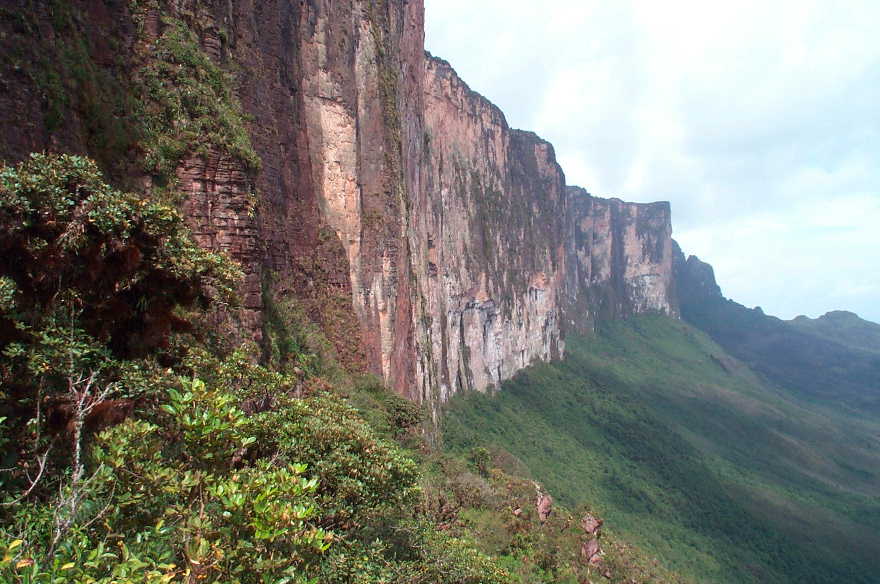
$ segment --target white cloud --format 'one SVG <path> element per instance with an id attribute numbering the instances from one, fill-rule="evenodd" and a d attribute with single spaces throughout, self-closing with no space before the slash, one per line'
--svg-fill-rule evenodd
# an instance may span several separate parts
<path id="1" fill-rule="evenodd" d="M 676 234 L 685 250 L 712 263 L 726 295 L 784 317 L 845 307 L 880 322 L 880 264 L 877 232 L 880 225 L 880 46 L 876 31 L 880 8 L 877 2 L 765 1 L 728 2 L 635 0 L 630 2 L 562 1 L 558 2 L 426 0 L 427 48 L 450 62 L 470 85 L 503 108 L 512 126 L 530 129 L 552 141 L 570 184 L 579 184 L 598 195 L 613 195 L 637 201 L 671 200 Z"/>

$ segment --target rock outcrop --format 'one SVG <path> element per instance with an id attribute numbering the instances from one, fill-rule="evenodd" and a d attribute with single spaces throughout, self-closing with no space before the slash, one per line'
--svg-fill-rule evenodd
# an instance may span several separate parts
<path id="1" fill-rule="evenodd" d="M 59 6 L 21 1 L 9 9 L 27 16 L 0 24 L 0 47 L 16 61 L 4 61 L 0 89 L 0 114 L 9 130 L 0 140 L 0 156 L 12 162 L 35 150 L 71 151 L 95 156 L 120 186 L 149 192 L 163 186 L 140 162 L 150 135 L 141 120 L 152 104 L 125 109 L 143 96 L 141 71 L 158 58 L 157 41 L 178 25 L 193 31 L 199 53 L 227 73 L 232 96 L 222 112 L 238 111 L 247 135 L 222 142 L 214 133 L 185 151 L 171 176 L 183 198 L 182 207 L 201 245 L 229 252 L 244 268 L 242 328 L 265 347 L 274 342 L 267 317 L 282 299 L 294 299 L 305 314 L 322 327 L 344 362 L 379 374 L 402 395 L 437 406 L 458 391 L 492 389 L 530 363 L 562 356 L 566 330 L 589 331 L 597 319 L 623 317 L 648 310 L 679 314 L 673 281 L 670 211 L 667 203 L 635 204 L 597 198 L 576 187 L 567 187 L 552 146 L 532 133 L 509 128 L 501 110 L 467 87 L 447 62 L 425 54 L 422 0 L 311 0 L 307 2 L 190 0 L 129 2 L 77 0 Z M 54 66 L 45 56 L 79 46 L 76 67 Z M 55 116 L 58 98 L 66 106 L 63 117 Z M 258 158 L 259 165 L 249 164 L 243 150 Z M 101 102 L 113 99 L 115 105 L 101 110 Z"/>
<path id="2" fill-rule="evenodd" d="M 673 251 L 673 271 L 679 298 L 681 304 L 698 303 L 707 301 L 723 299 L 721 290 L 716 281 L 713 267 L 709 264 L 700 260 L 697 256 L 693 255 L 686 257 L 676 241 L 672 241 Z"/>
<path id="3" fill-rule="evenodd" d="M 544 523 L 548 518 L 552 512 L 553 499 L 550 495 L 541 491 L 539 487 L 536 486 L 537 491 L 535 506 L 540 523 Z"/>
<path id="4" fill-rule="evenodd" d="M 580 553 L 582 562 L 594 568 L 602 566 L 602 551 L 599 542 L 601 535 L 600 531 L 604 521 L 595 517 L 595 516 L 587 512 L 581 520 L 581 527 L 584 531 L 585 536 L 582 542 Z"/>

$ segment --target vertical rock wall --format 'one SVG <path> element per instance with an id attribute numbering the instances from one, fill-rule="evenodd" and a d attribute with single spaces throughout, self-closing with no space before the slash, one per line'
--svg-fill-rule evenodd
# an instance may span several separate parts
<path id="1" fill-rule="evenodd" d="M 678 314 L 672 282 L 669 204 L 638 205 L 590 197 L 584 190 L 566 186 L 551 145 L 529 132 L 510 129 L 499 109 L 469 89 L 446 62 L 425 55 L 422 0 L 238 0 L 143 0 L 125 5 L 107 0 L 77 0 L 63 5 L 71 24 L 55 30 L 57 3 L 10 2 L 11 10 L 29 11 L 27 19 L 0 23 L 0 42 L 17 61 L 4 60 L 0 89 L 0 115 L 9 129 L 0 140 L 0 155 L 13 162 L 32 150 L 74 151 L 101 159 L 114 181 L 127 188 L 153 189 L 152 177 L 141 169 L 136 115 L 120 99 L 113 116 L 95 117 L 91 102 L 136 90 L 139 69 L 155 57 L 153 46 L 173 18 L 195 32 L 202 52 L 227 72 L 260 169 L 248 168 L 228 146 L 205 143 L 182 158 L 175 172 L 184 200 L 182 206 L 200 244 L 229 252 L 245 269 L 243 327 L 256 341 L 271 343 L 266 324 L 280 299 L 291 296 L 325 332 L 347 365 L 373 370 L 403 395 L 437 406 L 457 391 L 491 389 L 533 361 L 552 359 L 564 353 L 564 329 L 589 329 L 595 319 L 655 310 Z M 106 97 L 71 76 L 64 115 L 59 121 L 47 99 L 46 55 L 59 46 L 85 46 L 82 67 L 96 80 L 114 81 Z M 113 124 L 130 125 L 131 144 L 113 150 L 106 147 Z"/>
<path id="2" fill-rule="evenodd" d="M 678 310 L 673 273 L 673 250 L 670 205 L 665 202 L 641 204 L 594 197 L 581 187 L 568 187 L 569 208 L 568 241 L 569 258 L 567 274 L 567 324 L 577 330 L 588 330 L 597 319 L 622 318 L 639 312 L 656 311 L 678 317 Z"/>
<path id="3" fill-rule="evenodd" d="M 418 375 L 422 400 L 444 401 L 455 391 L 492 388 L 535 360 L 546 360 L 560 355 L 563 348 L 560 326 L 559 297 L 564 267 L 564 223 L 566 211 L 564 177 L 555 160 L 552 146 L 533 134 L 509 129 L 501 110 L 468 88 L 445 61 L 429 57 L 425 63 L 425 124 L 422 189 L 414 194 L 413 261 L 421 304 L 417 305 Z"/>

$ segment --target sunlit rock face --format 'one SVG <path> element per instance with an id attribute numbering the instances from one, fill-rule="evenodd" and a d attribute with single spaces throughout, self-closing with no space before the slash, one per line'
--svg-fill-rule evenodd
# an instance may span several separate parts
<path id="1" fill-rule="evenodd" d="M 546 360 L 562 354 L 563 346 L 560 322 L 560 291 L 563 283 L 566 201 L 563 175 L 555 160 L 552 146 L 533 134 L 510 129 L 501 111 L 466 85 L 445 61 L 430 57 L 425 61 L 424 102 L 425 132 L 421 187 L 413 198 L 413 264 L 418 285 L 417 332 L 422 399 L 444 400 L 457 391 L 492 388 L 535 360 Z"/>
<path id="2" fill-rule="evenodd" d="M 248 168 L 221 147 L 206 146 L 185 156 L 176 171 L 183 211 L 200 245 L 230 253 L 245 271 L 237 335 L 264 343 L 279 300 L 294 297 L 302 312 L 322 329 L 347 367 L 375 372 L 400 394 L 429 404 L 433 412 L 456 391 L 489 391 L 530 363 L 562 356 L 566 330 L 590 331 L 596 319 L 621 317 L 644 311 L 678 312 L 672 281 L 669 205 L 665 203 L 633 204 L 596 198 L 575 187 L 567 187 L 551 145 L 530 132 L 510 129 L 500 109 L 467 87 L 448 63 L 425 54 L 422 0 L 310 0 L 304 3 L 279 0 L 181 0 L 142 5 L 75 0 L 69 4 L 80 17 L 74 30 L 54 31 L 50 9 L 35 9 L 42 31 L 21 54 L 34 56 L 33 69 L 63 35 L 81 34 L 94 70 L 120 80 L 120 92 L 135 86 L 138 69 L 155 57 L 151 46 L 173 19 L 193 30 L 204 53 L 229 74 L 232 93 L 241 107 L 259 169 Z M 24 73 L 0 92 L 0 116 L 10 130 L 0 136 L 0 156 L 13 162 L 36 150 L 77 152 L 105 159 L 115 183 L 149 193 L 154 183 L 139 169 L 137 144 L 112 158 L 101 150 L 103 128 L 75 107 L 49 128 L 45 116 L 31 107 L 43 90 Z M 2 22 L 0 40 L 16 38 L 12 23 Z"/>

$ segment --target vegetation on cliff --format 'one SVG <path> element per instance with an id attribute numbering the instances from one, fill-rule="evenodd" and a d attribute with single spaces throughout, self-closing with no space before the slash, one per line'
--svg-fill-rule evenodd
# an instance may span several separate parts
<path id="1" fill-rule="evenodd" d="M 245 126 L 241 107 L 232 90 L 234 83 L 231 76 L 210 58 L 199 45 L 199 41 L 192 29 L 180 20 L 163 16 L 163 31 L 159 37 L 147 45 L 148 56 L 144 59 L 145 65 L 134 75 L 142 129 L 145 170 L 164 181 L 172 180 L 176 170 L 186 155 L 209 156 L 212 149 L 217 149 L 241 163 L 246 170 L 252 173 L 260 168 L 260 160 L 253 148 Z M 136 16 L 145 17 L 139 11 Z"/>
<path id="2" fill-rule="evenodd" d="M 458 458 L 427 449 L 417 429 L 424 415 L 418 406 L 390 393 L 372 377 L 351 374 L 335 362 L 319 332 L 296 318 L 284 323 L 294 336 L 260 366 L 257 348 L 213 342 L 207 312 L 234 309 L 238 269 L 227 258 L 196 247 L 175 209 L 121 192 L 106 184 L 93 161 L 75 156 L 34 155 L 20 166 L 0 168 L 0 241 L 2 276 L 0 357 L 2 437 L 6 449 L 0 483 L 0 578 L 9 582 L 376 582 L 429 583 L 576 582 L 594 568 L 581 557 L 582 533 L 572 516 L 560 507 L 549 518 L 534 507 L 536 484 L 479 451 Z M 612 581 L 630 581 L 630 564 L 605 563 L 602 569 Z"/>

